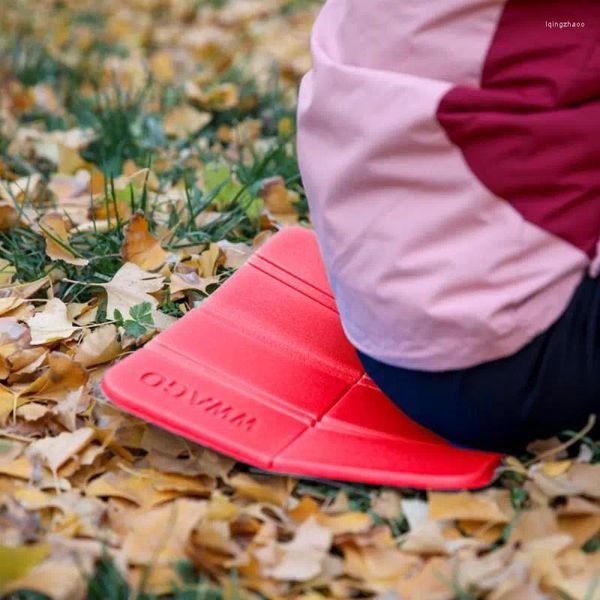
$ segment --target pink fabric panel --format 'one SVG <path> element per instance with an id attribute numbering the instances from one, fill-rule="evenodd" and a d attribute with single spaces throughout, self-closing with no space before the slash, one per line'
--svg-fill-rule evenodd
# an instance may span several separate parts
<path id="1" fill-rule="evenodd" d="M 593 257 L 600 234 L 600 169 L 598 163 L 598 141 L 600 134 L 600 3 L 594 0 L 566 3 L 562 0 L 509 0 L 501 18 L 484 66 L 481 87 L 456 87 L 445 96 L 439 108 L 438 117 L 452 140 L 461 148 L 470 167 L 486 187 L 512 204 L 525 218 L 576 246 Z M 585 22 L 585 28 L 547 29 L 546 20 Z"/>
<path id="2" fill-rule="evenodd" d="M 322 13 L 320 28 L 323 32 L 320 41 L 325 52 L 335 61 L 360 67 L 390 71 L 464 84 L 479 84 L 483 59 L 487 51 L 504 4 L 503 0 L 429 0 L 425 1 L 405 0 L 329 0 Z"/>
<path id="3" fill-rule="evenodd" d="M 475 5 L 471 0 L 427 3 L 391 0 L 329 0 L 313 33 L 314 68 L 303 82 L 300 95 L 298 148 L 302 173 L 324 259 L 348 337 L 361 351 L 390 364 L 429 371 L 462 368 L 514 353 L 559 317 L 579 282 L 589 260 L 580 250 L 523 219 L 519 212 L 485 188 L 472 173 L 458 147 L 451 143 L 435 116 L 438 105 L 455 83 L 436 78 L 440 55 L 431 50 L 431 70 L 420 75 L 387 69 L 390 38 L 410 37 L 417 56 L 426 31 L 433 45 L 435 34 L 450 39 L 443 20 L 391 20 L 383 35 L 368 34 L 371 27 L 382 33 L 379 13 L 394 15 L 400 4 L 451 6 L 457 15 Z M 455 77 L 467 79 L 480 69 L 494 29 L 489 10 L 493 3 L 485 1 L 481 27 L 469 26 L 482 37 L 464 45 L 482 50 L 478 65 L 469 53 L 456 62 Z M 358 51 L 350 20 L 363 30 L 372 45 L 362 53 Z M 448 24 L 461 26 L 461 18 Z M 502 5 L 496 2 L 497 17 Z"/>

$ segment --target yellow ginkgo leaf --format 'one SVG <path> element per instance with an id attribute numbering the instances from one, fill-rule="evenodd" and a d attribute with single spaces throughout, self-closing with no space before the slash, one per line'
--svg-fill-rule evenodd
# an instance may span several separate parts
<path id="1" fill-rule="evenodd" d="M 4 298 L 0 298 L 0 315 L 3 315 L 8 312 L 20 306 L 25 301 L 21 298 L 16 296 L 9 296 Z"/>
<path id="2" fill-rule="evenodd" d="M 25 577 L 30 570 L 45 559 L 49 553 L 49 546 L 45 543 L 25 546 L 0 546 L 0 591 L 10 582 Z"/>
<path id="3" fill-rule="evenodd" d="M 129 562 L 135 564 L 147 565 L 152 564 L 171 564 L 175 561 L 186 558 L 186 544 L 196 524 L 206 513 L 206 502 L 187 499 L 180 499 L 175 502 L 150 510 L 139 515 L 131 524 L 131 528 L 123 543 L 123 551 Z"/>
<path id="4" fill-rule="evenodd" d="M 55 473 L 58 469 L 61 466 L 86 446 L 94 438 L 94 430 L 88 427 L 84 427 L 72 432 L 64 432 L 56 436 L 45 437 L 30 444 L 27 449 L 27 454 L 32 457 L 36 456 L 42 458 L 45 464 Z"/>
<path id="5" fill-rule="evenodd" d="M 47 303 L 42 311 L 37 313 L 26 321 L 31 333 L 31 344 L 34 345 L 46 344 L 69 338 L 77 329 L 68 317 L 67 307 L 59 298 L 53 298 Z"/>
<path id="6" fill-rule="evenodd" d="M 46 254 L 53 260 L 60 260 L 76 266 L 84 266 L 88 264 L 89 260 L 76 256 L 75 251 L 70 247 L 68 235 L 63 217 L 58 212 L 50 212 L 40 219 L 39 224 L 43 235 L 46 241 Z"/>
<path id="7" fill-rule="evenodd" d="M 121 252 L 124 262 L 130 262 L 145 270 L 155 270 L 161 267 L 166 261 L 168 254 L 161 246 L 159 241 L 150 234 L 147 218 L 141 213 L 136 213 L 131 218 L 124 231 L 124 239 Z"/>
<path id="8" fill-rule="evenodd" d="M 32 382 L 24 389 L 20 391 L 20 397 L 26 396 L 36 400 L 43 399 L 53 400 L 59 402 L 65 400 L 68 394 L 76 391 L 83 387 L 88 379 L 88 374 L 83 367 L 69 356 L 63 353 L 54 351 L 49 354 L 47 360 L 48 367 L 42 373 L 39 377 Z"/>
<path id="9" fill-rule="evenodd" d="M 133 263 L 128 262 L 121 267 L 114 276 L 112 280 L 103 286 L 107 293 L 107 316 L 111 319 L 115 318 L 116 309 L 125 317 L 129 315 L 130 309 L 137 305 L 147 302 L 155 309 L 159 302 L 150 294 L 159 291 L 163 285 L 164 278 L 159 275 L 148 273 Z"/>
<path id="10" fill-rule="evenodd" d="M 491 523 L 509 523 L 511 516 L 503 510 L 495 497 L 481 493 L 475 494 L 467 491 L 457 493 L 429 492 L 429 515 L 431 520 L 461 519 Z"/>
<path id="11" fill-rule="evenodd" d="M 278 580 L 299 581 L 307 581 L 319 575 L 323 569 L 325 560 L 333 538 L 333 533 L 328 529 L 318 524 L 314 517 L 310 517 L 297 528 L 294 538 L 290 542 L 278 544 L 276 552 L 275 564 L 269 565 L 271 552 L 256 552 L 263 561 L 263 573 Z"/>
<path id="12" fill-rule="evenodd" d="M 173 137 L 187 137 L 206 127 L 212 119 L 211 113 L 199 111 L 188 105 L 174 107 L 170 112 L 166 114 L 163 123 L 164 130 L 167 135 Z"/>

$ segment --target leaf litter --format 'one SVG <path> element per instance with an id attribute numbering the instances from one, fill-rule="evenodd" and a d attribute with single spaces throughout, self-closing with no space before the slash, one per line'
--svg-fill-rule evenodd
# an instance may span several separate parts
<path id="1" fill-rule="evenodd" d="M 600 447 L 583 432 L 564 432 L 561 437 L 532 443 L 526 456 L 508 458 L 493 486 L 476 492 L 432 493 L 288 478 L 261 473 L 123 413 L 102 398 L 97 384 L 110 364 L 143 344 L 201 302 L 242 265 L 280 227 L 310 221 L 294 152 L 294 116 L 297 82 L 310 66 L 308 35 L 321 2 L 309 0 L 111 0 L 101 3 L 88 0 L 5 0 L 0 23 L 0 594 L 32 589 L 55 599 L 104 598 L 123 590 L 133 598 L 181 592 L 187 597 L 324 599 L 335 598 L 540 600 L 544 598 L 600 599 Z"/>

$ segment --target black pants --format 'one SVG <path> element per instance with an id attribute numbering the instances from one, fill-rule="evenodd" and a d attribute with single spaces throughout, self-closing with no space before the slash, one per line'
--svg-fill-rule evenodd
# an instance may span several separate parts
<path id="1" fill-rule="evenodd" d="M 359 352 L 360 358 L 368 374 L 395 403 L 411 418 L 450 441 L 463 446 L 506 452 L 517 452 L 536 438 L 546 438 L 567 429 L 580 430 L 586 423 L 590 414 L 600 414 L 600 279 L 585 278 L 561 318 L 550 328 L 514 355 L 466 369 L 440 372 L 424 372 L 387 365 Z"/>

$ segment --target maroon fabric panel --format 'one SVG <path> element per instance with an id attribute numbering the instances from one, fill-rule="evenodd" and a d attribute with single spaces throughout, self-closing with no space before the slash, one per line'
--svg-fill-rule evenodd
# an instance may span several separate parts
<path id="1" fill-rule="evenodd" d="M 438 110 L 438 119 L 452 141 L 460 147 L 471 169 L 486 187 L 512 204 L 525 218 L 593 256 L 600 233 L 600 2 L 592 0 L 508 0 L 485 61 L 480 88 L 455 87 L 443 98 Z M 549 28 L 547 21 L 585 22 L 584 28 Z"/>

